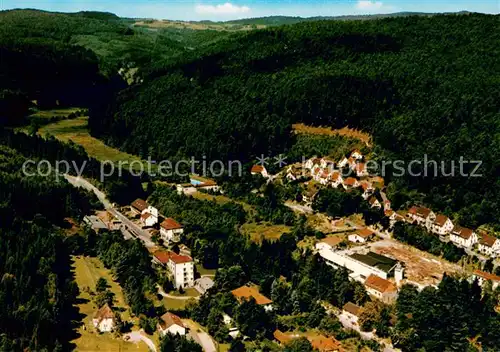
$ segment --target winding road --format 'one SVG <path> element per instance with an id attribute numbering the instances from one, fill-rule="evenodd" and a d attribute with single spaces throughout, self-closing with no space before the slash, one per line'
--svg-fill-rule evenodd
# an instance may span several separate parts
<path id="1" fill-rule="evenodd" d="M 139 239 L 144 242 L 146 247 L 154 247 L 155 245 L 151 239 L 151 235 L 129 219 L 115 208 L 114 208 L 112 204 L 107 198 L 105 194 L 87 180 L 81 177 L 76 177 L 66 174 L 64 176 L 67 181 L 75 187 L 83 188 L 94 193 L 107 210 L 116 218 L 121 221 L 125 228 L 126 232 L 123 231 L 126 238 L 128 233 Z"/>

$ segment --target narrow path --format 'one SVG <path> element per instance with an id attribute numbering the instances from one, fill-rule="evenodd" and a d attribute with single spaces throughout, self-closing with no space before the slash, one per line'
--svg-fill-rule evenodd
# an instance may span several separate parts
<path id="1" fill-rule="evenodd" d="M 187 300 L 194 299 L 198 300 L 199 298 L 199 296 L 193 296 L 195 297 L 187 296 L 179 296 L 171 295 L 167 293 L 165 293 L 163 289 L 158 285 L 157 284 L 158 294 L 159 294 L 164 297 L 167 298 L 178 300 Z"/>
<path id="2" fill-rule="evenodd" d="M 157 350 L 154 342 L 149 338 L 143 335 L 142 330 L 140 331 L 133 331 L 129 333 L 124 335 L 124 337 L 127 336 L 129 337 L 129 341 L 137 343 L 137 342 L 142 341 L 146 344 L 151 351 L 156 352 Z"/>

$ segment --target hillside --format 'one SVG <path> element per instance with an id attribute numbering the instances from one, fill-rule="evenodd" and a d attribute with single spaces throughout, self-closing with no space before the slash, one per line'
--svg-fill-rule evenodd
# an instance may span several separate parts
<path id="1" fill-rule="evenodd" d="M 420 200 L 450 214 L 457 212 L 462 224 L 472 226 L 494 222 L 499 210 L 500 184 L 497 178 L 500 146 L 499 87 L 497 74 L 500 37 L 498 16 L 467 14 L 463 15 L 412 16 L 369 21 L 317 21 L 235 34 L 204 49 L 159 62 L 145 71 L 145 83 L 125 90 L 110 105 L 108 110 L 93 110 L 90 122 L 92 133 L 131 153 L 162 158 L 193 156 L 200 158 L 250 160 L 261 153 L 274 155 L 288 150 L 294 141 L 290 134 L 292 122 L 341 128 L 347 126 L 371 133 L 377 156 L 408 161 L 425 157 L 449 163 L 463 156 L 467 160 L 482 160 L 482 178 L 448 177 L 400 177 L 392 179 L 398 191 L 391 191 L 396 204 Z"/>

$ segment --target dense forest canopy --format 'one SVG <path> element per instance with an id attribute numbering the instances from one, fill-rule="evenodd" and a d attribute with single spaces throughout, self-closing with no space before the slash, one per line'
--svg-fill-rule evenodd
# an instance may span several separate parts
<path id="1" fill-rule="evenodd" d="M 295 140 L 290 135 L 291 124 L 296 122 L 337 127 L 350 126 L 372 133 L 378 157 L 410 161 L 427 159 L 447 162 L 448 171 L 452 160 L 457 163 L 461 156 L 466 160 L 482 160 L 481 177 L 400 177 L 393 180 L 400 188 L 416 189 L 428 195 L 422 201 L 448 213 L 458 212 L 463 225 L 476 226 L 493 221 L 499 210 L 500 185 L 497 177 L 500 157 L 500 118 L 499 114 L 500 86 L 498 82 L 500 27 L 498 16 L 475 14 L 460 15 L 414 16 L 368 21 L 323 21 L 302 23 L 237 34 L 204 49 L 164 61 L 159 61 L 144 71 L 146 76 L 144 84 L 124 90 L 106 109 L 93 110 L 90 122 L 92 132 L 109 143 L 142 156 L 151 155 L 158 158 L 193 155 L 198 158 L 250 160 L 260 154 L 277 154 L 288 150 Z M 415 200 L 402 197 L 402 203 Z"/>

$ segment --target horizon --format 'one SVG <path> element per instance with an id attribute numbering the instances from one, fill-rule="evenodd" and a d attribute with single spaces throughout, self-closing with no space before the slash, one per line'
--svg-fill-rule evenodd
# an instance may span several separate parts
<path id="1" fill-rule="evenodd" d="M 0 5 L 0 10 L 28 9 L 67 13 L 86 11 L 110 12 L 120 17 L 180 21 L 214 21 L 219 22 L 246 19 L 278 16 L 307 18 L 312 17 L 328 17 L 374 15 L 387 15 L 404 12 L 427 13 L 431 14 L 438 13 L 474 12 L 488 14 L 500 14 L 500 3 L 495 0 L 487 0 L 479 3 L 468 0 L 446 1 L 439 1 L 423 0 L 418 2 L 397 0 L 275 0 L 268 1 L 258 0 L 243 0 L 225 1 L 205 0 L 201 1 L 183 0 L 166 1 L 150 0 L 108 0 L 104 1 L 90 0 L 67 1 L 63 0 L 1 0 Z"/>

